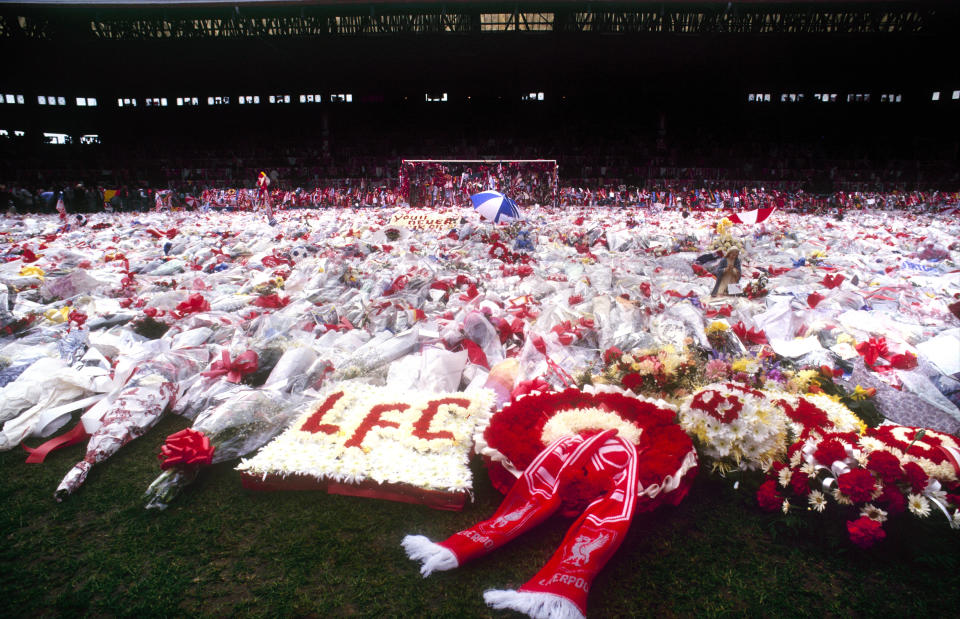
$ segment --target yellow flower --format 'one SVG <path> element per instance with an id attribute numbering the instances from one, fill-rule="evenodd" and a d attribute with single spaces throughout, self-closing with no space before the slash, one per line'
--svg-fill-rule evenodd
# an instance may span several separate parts
<path id="1" fill-rule="evenodd" d="M 857 384 L 854 392 L 849 396 L 854 400 L 861 401 L 873 396 L 877 390 L 874 388 L 864 389 L 858 384 Z"/>
<path id="2" fill-rule="evenodd" d="M 36 277 L 42 281 L 44 280 L 45 272 L 41 268 L 34 266 L 25 266 L 20 270 L 19 275 L 23 277 Z"/>
<path id="3" fill-rule="evenodd" d="M 736 372 L 740 372 L 751 373 L 757 369 L 757 364 L 753 359 L 745 358 L 740 358 L 732 362 L 731 369 Z"/>
<path id="4" fill-rule="evenodd" d="M 725 217 L 717 223 L 716 228 L 716 234 L 723 235 L 732 225 L 732 221 Z"/>
<path id="5" fill-rule="evenodd" d="M 837 343 L 847 343 L 853 346 L 855 346 L 857 342 L 852 336 L 846 333 L 842 333 L 837 336 Z"/>
<path id="6" fill-rule="evenodd" d="M 64 306 L 57 310 L 51 309 L 46 311 L 44 315 L 49 321 L 56 323 L 62 323 L 68 320 L 70 309 L 68 306 Z"/>
<path id="7" fill-rule="evenodd" d="M 712 321 L 706 331 L 708 335 L 720 332 L 725 332 L 729 329 L 728 325 L 721 321 Z"/>

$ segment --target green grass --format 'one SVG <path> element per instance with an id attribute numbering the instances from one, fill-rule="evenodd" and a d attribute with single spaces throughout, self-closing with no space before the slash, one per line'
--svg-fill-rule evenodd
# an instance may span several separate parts
<path id="1" fill-rule="evenodd" d="M 60 505 L 52 497 L 61 477 L 84 454 L 81 445 L 55 452 L 41 465 L 26 465 L 21 450 L 0 454 L 0 615 L 5 617 L 64 616 L 412 616 L 416 617 L 515 616 L 486 608 L 481 597 L 484 589 L 518 587 L 544 564 L 562 538 L 569 522 L 557 517 L 508 546 L 468 566 L 421 579 L 417 563 L 407 560 L 399 542 L 409 532 L 439 540 L 492 514 L 501 498 L 491 487 L 481 466 L 475 466 L 476 501 L 457 514 L 418 506 L 309 492 L 259 493 L 244 490 L 231 462 L 210 468 L 164 512 L 146 512 L 139 497 L 159 472 L 155 456 L 166 435 L 187 426 L 183 419 L 168 417 L 154 430 L 93 469 L 84 487 Z M 842 518 L 771 516 L 758 511 L 749 492 L 701 477 L 681 506 L 635 517 L 627 540 L 594 583 L 590 597 L 591 616 L 953 616 L 960 601 L 955 576 L 960 566 L 960 531 L 951 531 L 943 520 L 917 524 L 910 519 L 888 525 L 888 539 L 875 549 L 860 552 L 845 541 Z"/>

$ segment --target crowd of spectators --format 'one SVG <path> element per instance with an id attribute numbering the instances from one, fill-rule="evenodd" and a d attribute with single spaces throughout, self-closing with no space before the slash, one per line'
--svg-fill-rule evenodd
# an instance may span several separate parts
<path id="1" fill-rule="evenodd" d="M 27 146 L 8 139 L 0 142 L 0 207 L 52 211 L 59 196 L 71 211 L 95 211 L 104 207 L 105 191 L 114 210 L 153 208 L 157 191 L 171 191 L 171 206 L 217 206 L 224 191 L 251 189 L 261 169 L 270 175 L 277 204 L 304 206 L 347 206 L 410 203 L 427 206 L 460 203 L 472 192 L 493 188 L 504 190 L 522 204 L 597 205 L 658 204 L 687 208 L 706 206 L 770 206 L 804 209 L 853 205 L 850 196 L 865 196 L 876 205 L 907 207 L 933 202 L 952 203 L 952 193 L 960 189 L 960 167 L 950 146 L 884 149 L 759 138 L 713 139 L 708 136 L 647 136 L 629 133 L 577 132 L 566 130 L 502 136 L 491 132 L 450 135 L 434 132 L 351 131 L 348 135 L 237 137 L 229 140 L 162 138 L 120 144 Z M 541 169 L 478 165 L 433 170 L 423 167 L 401 174 L 402 161 L 414 159 L 556 159 Z"/>

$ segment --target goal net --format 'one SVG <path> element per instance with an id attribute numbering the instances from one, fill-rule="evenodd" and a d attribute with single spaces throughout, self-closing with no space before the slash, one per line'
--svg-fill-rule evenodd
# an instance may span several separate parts
<path id="1" fill-rule="evenodd" d="M 556 205 L 558 197 L 558 168 L 556 160 L 539 159 L 531 160 L 500 160 L 494 159 L 472 160 L 423 160 L 403 159 L 400 166 L 399 178 L 401 195 L 413 207 L 429 208 L 444 206 L 469 206 L 471 195 L 489 190 L 499 191 L 515 201 L 520 207 L 536 205 Z"/>

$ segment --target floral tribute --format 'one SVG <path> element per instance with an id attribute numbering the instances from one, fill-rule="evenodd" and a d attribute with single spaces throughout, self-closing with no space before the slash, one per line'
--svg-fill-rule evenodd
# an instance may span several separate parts
<path id="1" fill-rule="evenodd" d="M 460 509 L 472 488 L 472 477 L 468 464 L 475 425 L 489 413 L 495 399 L 489 390 L 457 394 L 406 393 L 360 384 L 345 383 L 338 385 L 294 421 L 290 428 L 267 445 L 251 459 L 242 461 L 238 469 L 243 472 L 245 486 L 262 489 L 325 489 L 330 492 L 422 503 L 445 509 Z"/>
<path id="2" fill-rule="evenodd" d="M 603 359 L 606 365 L 602 373 L 585 378 L 582 382 L 598 385 L 605 384 L 617 385 L 635 393 L 658 398 L 664 398 L 690 388 L 700 375 L 700 364 L 696 353 L 691 349 L 685 348 L 679 351 L 672 344 L 660 348 L 636 350 L 628 354 L 614 347 L 604 352 Z"/>
<path id="3" fill-rule="evenodd" d="M 727 382 L 708 385 L 685 400 L 679 408 L 680 426 L 697 440 L 703 455 L 712 460 L 712 468 L 724 475 L 733 470 L 766 470 L 778 459 L 784 458 L 792 437 L 808 437 L 814 432 L 858 432 L 865 427 L 858 417 L 840 403 L 825 395 L 796 395 L 779 391 L 766 391 L 752 388 L 739 383 Z"/>
<path id="4" fill-rule="evenodd" d="M 591 386 L 584 391 L 570 388 L 560 392 L 532 392 L 512 400 L 476 435 L 477 451 L 486 457 L 494 484 L 507 495 L 496 512 L 489 518 L 436 543 L 421 535 L 406 535 L 402 545 L 410 558 L 421 562 L 421 574 L 453 569 L 491 552 L 533 528 L 557 511 L 576 518 L 552 558 L 528 581 L 516 589 L 486 591 L 483 598 L 490 607 L 524 612 L 532 617 L 585 617 L 591 583 L 623 541 L 634 515 L 665 503 L 677 504 L 685 496 L 698 470 L 694 444 L 675 422 L 676 409 L 662 401 L 651 401 L 609 386 L 598 389 Z"/>
<path id="5" fill-rule="evenodd" d="M 851 542 L 860 548 L 868 548 L 885 538 L 883 526 L 889 518 L 908 511 L 918 518 L 926 518 L 935 512 L 943 513 L 952 529 L 960 528 L 960 446 L 955 437 L 925 429 L 894 425 L 884 425 L 861 434 L 854 432 L 812 432 L 789 447 L 787 462 L 774 462 L 756 496 L 761 508 L 771 511 L 781 510 L 786 513 L 793 509 L 807 509 L 820 513 L 835 511 L 847 518 L 847 529 Z"/>
<path id="6" fill-rule="evenodd" d="M 690 439 L 676 422 L 676 408 L 666 402 L 638 396 L 609 385 L 587 386 L 583 391 L 573 388 L 558 392 L 534 392 L 515 399 L 490 418 L 489 423 L 480 428 L 475 438 L 476 451 L 484 457 L 493 486 L 505 494 L 522 472 L 549 444 L 561 437 L 579 435 L 589 437 L 605 430 L 616 429 L 618 435 L 633 444 L 641 456 L 639 460 L 639 493 L 646 494 L 651 504 L 640 509 L 653 509 L 659 501 L 653 502 L 660 490 L 674 489 L 680 486 L 681 479 L 697 470 L 696 454 Z M 671 496 L 672 501 L 679 502 L 687 492 L 685 488 L 679 496 Z M 576 503 L 578 497 L 571 497 L 571 502 Z"/>

